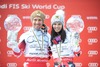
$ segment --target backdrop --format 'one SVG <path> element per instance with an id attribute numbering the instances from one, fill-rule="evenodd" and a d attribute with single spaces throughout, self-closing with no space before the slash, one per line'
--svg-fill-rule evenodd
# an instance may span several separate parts
<path id="1" fill-rule="evenodd" d="M 100 67 L 100 57 L 99 59 L 100 53 L 100 35 L 99 31 L 100 27 L 99 25 L 100 19 L 100 1 L 98 0 L 31 0 L 0 0 L 0 67 L 22 67 L 23 65 L 24 59 L 24 55 L 20 56 L 22 57 L 17 58 L 12 55 L 13 53 L 11 49 L 7 47 L 7 32 L 4 27 L 4 22 L 7 16 L 10 15 L 16 15 L 21 19 L 22 23 L 22 27 L 18 34 L 18 38 L 22 33 L 28 31 L 31 25 L 30 18 L 30 14 L 35 10 L 41 10 L 46 14 L 46 18 L 45 23 L 48 27 L 50 29 L 48 30 L 50 34 L 51 28 L 51 24 L 50 20 L 52 16 L 55 12 L 55 11 L 59 9 L 63 9 L 64 10 L 66 15 L 65 19 L 65 23 L 66 25 L 66 21 L 73 15 L 80 15 L 83 20 L 85 25 L 84 30 L 80 33 L 81 41 L 80 45 L 81 47 L 82 53 L 80 57 L 75 57 L 74 61 L 76 66 L 77 67 Z"/>

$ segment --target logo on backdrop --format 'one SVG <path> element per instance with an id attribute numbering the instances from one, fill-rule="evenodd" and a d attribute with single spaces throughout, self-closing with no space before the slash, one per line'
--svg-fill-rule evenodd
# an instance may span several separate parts
<path id="1" fill-rule="evenodd" d="M 98 39 L 96 38 L 90 38 L 87 40 L 89 45 L 91 45 L 98 42 Z"/>
<path id="2" fill-rule="evenodd" d="M 87 26 L 88 33 L 92 33 L 93 31 L 97 31 L 98 29 L 98 27 L 96 26 L 89 26 L 88 28 Z"/>
<path id="3" fill-rule="evenodd" d="M 87 16 L 87 20 L 97 20 L 99 18 L 96 16 Z"/>
<path id="4" fill-rule="evenodd" d="M 7 67 L 17 67 L 17 63 L 7 63 Z"/>
<path id="5" fill-rule="evenodd" d="M 98 51 L 96 50 L 89 50 L 88 53 L 88 57 L 98 56 L 96 55 L 98 55 Z"/>
<path id="6" fill-rule="evenodd" d="M 45 4 L 44 5 L 36 4 L 17 4 L 14 3 L 10 4 L 4 4 L 0 5 L 0 9 L 32 9 L 30 8 L 35 9 L 65 9 L 65 5 L 52 4 L 47 4 L 49 5 Z"/>
<path id="7" fill-rule="evenodd" d="M 75 66 L 78 67 L 82 67 L 82 63 L 75 63 Z"/>
<path id="8" fill-rule="evenodd" d="M 32 26 L 24 26 L 23 28 L 24 32 L 28 31 L 31 27 Z"/>
<path id="9" fill-rule="evenodd" d="M 88 67 L 98 67 L 99 64 L 95 62 L 93 63 L 88 63 Z"/>
<path id="10" fill-rule="evenodd" d="M 14 56 L 13 55 L 13 51 L 12 50 L 8 50 L 7 52 L 7 56 L 10 57 Z"/>

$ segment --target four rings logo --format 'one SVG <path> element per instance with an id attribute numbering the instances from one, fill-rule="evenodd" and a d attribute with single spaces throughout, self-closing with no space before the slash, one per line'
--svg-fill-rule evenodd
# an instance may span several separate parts
<path id="1" fill-rule="evenodd" d="M 7 67 L 17 67 L 17 63 L 7 63 Z"/>
<path id="2" fill-rule="evenodd" d="M 78 67 L 82 67 L 82 63 L 75 63 L 75 66 Z"/>
<path id="3" fill-rule="evenodd" d="M 93 31 L 97 31 L 98 30 L 97 26 L 89 26 L 88 28 L 87 26 L 88 33 L 92 33 Z"/>
<path id="4" fill-rule="evenodd" d="M 96 50 L 89 50 L 88 52 L 88 56 L 91 57 L 95 55 L 98 55 L 98 51 Z"/>
<path id="5" fill-rule="evenodd" d="M 91 44 L 96 43 L 98 42 L 98 39 L 96 38 L 90 38 L 87 40 L 89 45 L 93 45 Z"/>
<path id="6" fill-rule="evenodd" d="M 32 26 L 24 26 L 23 28 L 24 32 L 28 31 L 31 27 Z"/>
<path id="7" fill-rule="evenodd" d="M 98 63 L 88 63 L 88 67 L 98 67 Z"/>
<path id="8" fill-rule="evenodd" d="M 10 57 L 12 57 L 13 53 L 13 51 L 12 50 L 8 50 L 7 52 L 7 56 Z"/>

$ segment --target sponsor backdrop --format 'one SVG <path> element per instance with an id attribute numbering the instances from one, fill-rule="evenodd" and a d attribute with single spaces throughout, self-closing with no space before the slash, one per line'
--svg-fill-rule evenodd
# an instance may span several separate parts
<path id="1" fill-rule="evenodd" d="M 66 15 L 65 19 L 65 23 L 66 25 L 66 21 L 73 15 L 80 15 L 83 20 L 85 25 L 84 30 L 80 33 L 81 41 L 80 45 L 82 50 L 81 55 L 80 57 L 75 57 L 74 61 L 76 66 L 77 67 L 100 67 L 100 57 L 99 59 L 100 53 L 100 41 L 99 43 L 100 38 L 100 34 L 99 32 L 100 26 L 99 21 L 100 23 L 100 1 L 98 0 L 31 0 L 33 1 L 27 0 L 0 0 L 0 67 L 22 67 L 23 65 L 24 59 L 24 55 L 20 56 L 22 57 L 16 58 L 17 57 L 13 56 L 13 53 L 11 49 L 7 47 L 7 32 L 4 27 L 4 22 L 7 16 L 10 15 L 16 15 L 21 19 L 22 23 L 22 27 L 18 34 L 18 38 L 22 33 L 28 31 L 31 26 L 30 18 L 30 14 L 35 10 L 41 10 L 46 14 L 46 18 L 45 23 L 48 27 L 48 30 L 50 34 L 51 28 L 51 24 L 50 20 L 52 16 L 55 12 L 55 11 L 59 9 L 63 9 L 64 10 Z"/>

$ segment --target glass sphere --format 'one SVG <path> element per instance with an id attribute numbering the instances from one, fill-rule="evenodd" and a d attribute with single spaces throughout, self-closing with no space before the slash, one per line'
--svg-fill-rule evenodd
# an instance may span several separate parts
<path id="1" fill-rule="evenodd" d="M 76 32 L 81 33 L 83 31 L 84 27 L 84 23 L 80 16 L 71 16 L 68 20 L 66 24 L 66 27 L 72 32 Z"/>
<path id="2" fill-rule="evenodd" d="M 20 31 L 21 27 L 22 27 L 22 23 L 20 19 L 17 15 L 10 15 L 5 19 L 4 24 L 4 26 L 7 31 L 16 31 L 16 32 Z"/>

